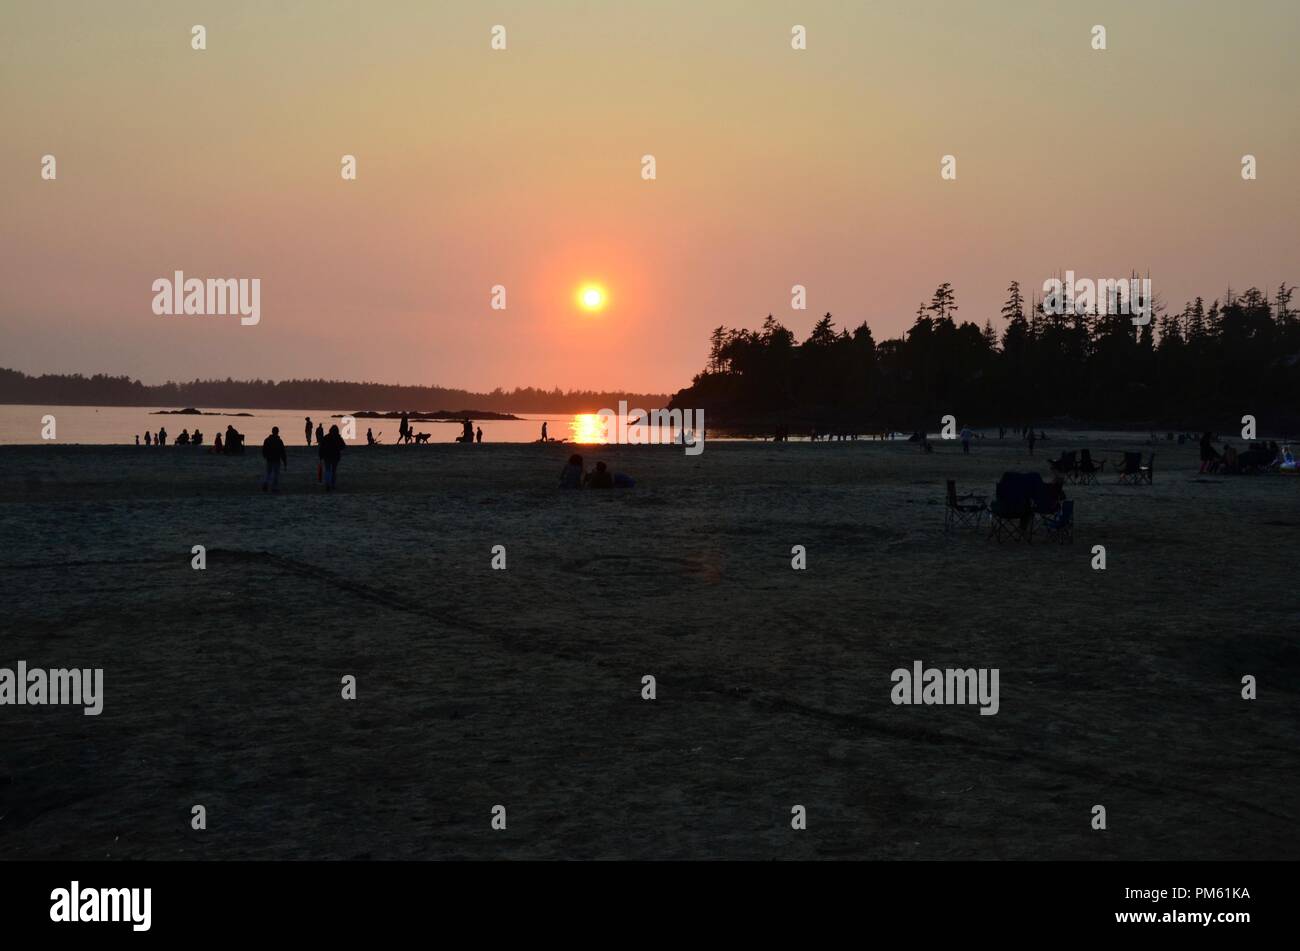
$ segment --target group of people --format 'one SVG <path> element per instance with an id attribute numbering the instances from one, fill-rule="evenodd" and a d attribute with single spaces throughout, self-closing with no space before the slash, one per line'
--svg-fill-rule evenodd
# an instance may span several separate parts
<path id="1" fill-rule="evenodd" d="M 584 489 L 631 488 L 636 484 L 631 477 L 624 474 L 610 472 L 605 462 L 599 460 L 591 471 L 586 470 L 583 458 L 580 454 L 572 454 L 561 472 L 559 487 L 563 489 Z"/>
<path id="2" fill-rule="evenodd" d="M 337 468 L 346 444 L 337 425 L 332 425 L 327 433 L 319 425 L 314 433 L 318 450 L 318 480 L 323 483 L 327 492 L 333 491 L 336 485 Z M 262 454 L 266 467 L 262 485 L 262 492 L 278 492 L 281 469 L 287 468 L 287 450 L 277 427 L 272 427 L 271 434 L 263 441 Z M 307 423 L 308 444 L 310 447 L 312 433 L 309 417 Z"/>
<path id="3" fill-rule="evenodd" d="M 1200 473 L 1237 473 L 1274 470 L 1285 472 L 1296 472 L 1297 463 L 1289 445 L 1280 447 L 1276 441 L 1252 442 L 1248 449 L 1240 451 L 1225 441 L 1221 452 L 1214 448 L 1215 439 L 1211 432 L 1205 432 L 1200 439 Z"/>
<path id="4" fill-rule="evenodd" d="M 174 441 L 174 445 L 201 445 L 204 437 L 201 431 L 196 428 L 192 435 L 184 428 Z M 147 446 L 153 445 L 158 446 L 167 446 L 168 433 L 163 426 L 156 434 L 146 431 L 143 435 L 143 443 Z M 141 438 L 138 434 L 135 438 L 135 445 L 141 445 Z"/>
<path id="5" fill-rule="evenodd" d="M 224 441 L 222 433 L 218 432 L 208 452 L 220 454 L 242 454 L 244 435 L 231 426 L 227 426 Z M 177 446 L 201 446 L 204 442 L 205 435 L 196 428 L 192 433 L 184 429 L 175 439 L 173 444 Z M 168 435 L 164 426 L 155 434 L 149 432 L 143 433 L 143 444 L 147 446 L 167 446 Z M 141 446 L 141 436 L 137 435 L 134 443 Z"/>

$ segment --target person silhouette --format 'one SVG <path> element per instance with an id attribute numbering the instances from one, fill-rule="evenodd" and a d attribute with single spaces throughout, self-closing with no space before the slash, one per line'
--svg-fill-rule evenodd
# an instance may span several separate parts
<path id="1" fill-rule="evenodd" d="M 327 491 L 331 491 L 335 488 L 337 468 L 345 443 L 339 432 L 338 425 L 332 425 L 328 434 L 322 438 L 318 438 L 318 454 L 323 466 L 323 480 Z"/>
<path id="2" fill-rule="evenodd" d="M 156 444 L 159 446 L 165 446 L 167 435 L 165 428 L 160 428 L 156 438 Z"/>
<path id="3" fill-rule="evenodd" d="M 137 433 L 135 436 L 135 445 L 138 446 L 140 445 L 140 437 Z"/>
<path id="4" fill-rule="evenodd" d="M 481 428 L 482 427 L 478 427 L 476 433 L 476 442 L 481 444 L 483 439 L 483 432 Z"/>
<path id="5" fill-rule="evenodd" d="M 287 466 L 287 455 L 285 446 L 279 435 L 278 427 L 273 427 L 271 434 L 264 441 L 262 448 L 262 454 L 266 463 L 266 473 L 263 480 L 262 487 L 263 492 L 269 491 L 278 492 L 279 475 L 282 466 Z"/>
<path id="6" fill-rule="evenodd" d="M 310 447 L 312 443 L 312 421 L 310 417 L 305 417 L 305 437 L 307 446 Z"/>
<path id="7" fill-rule="evenodd" d="M 561 473 L 559 485 L 560 489 L 578 489 L 582 488 L 585 475 L 583 457 L 578 454 L 572 454 Z"/>
<path id="8" fill-rule="evenodd" d="M 411 435 L 411 429 L 408 416 L 404 411 L 400 419 L 398 432 L 399 434 L 397 442 L 406 443 L 410 441 Z"/>
<path id="9" fill-rule="evenodd" d="M 315 436 L 317 445 L 319 446 L 324 437 L 325 433 L 323 428 L 323 424 L 318 423 L 315 430 Z"/>
<path id="10" fill-rule="evenodd" d="M 546 442 L 548 438 L 547 422 L 545 420 L 542 425 L 541 434 L 541 441 Z"/>
<path id="11" fill-rule="evenodd" d="M 367 433 L 367 445 L 373 446 L 377 444 L 372 428 L 368 428 Z"/>
<path id="12" fill-rule="evenodd" d="M 152 446 L 152 434 L 149 430 L 144 434 L 145 444 L 147 446 Z"/>

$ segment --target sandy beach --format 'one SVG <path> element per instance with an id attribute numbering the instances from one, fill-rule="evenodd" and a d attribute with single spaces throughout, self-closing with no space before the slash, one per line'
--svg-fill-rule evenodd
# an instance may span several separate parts
<path id="1" fill-rule="evenodd" d="M 926 456 L 911 443 L 712 443 L 696 458 L 670 447 L 606 447 L 585 452 L 638 480 L 632 491 L 560 493 L 554 486 L 571 446 L 509 445 L 355 448 L 345 453 L 335 495 L 319 490 L 314 451 L 292 446 L 282 493 L 263 496 L 259 453 L 229 459 L 182 447 L 0 446 L 0 574 L 9 599 L 0 626 L 0 663 L 104 668 L 104 712 L 92 718 L 75 707 L 6 707 L 0 714 L 0 855 L 9 858 L 175 858 L 1300 859 L 1295 787 L 1300 775 L 1300 612 L 1294 555 L 1300 526 L 1300 478 L 1197 475 L 1196 446 L 1062 437 L 1041 446 L 1031 461 L 1018 441 L 981 440 L 968 457 L 951 443 Z M 1118 485 L 1068 486 L 1078 522 L 1073 545 L 996 545 L 984 533 L 944 536 L 944 479 L 986 494 L 1005 469 L 1046 471 L 1047 455 L 1080 447 L 1157 451 L 1154 486 Z M 982 717 L 974 706 L 894 706 L 889 672 L 914 663 L 1001 669 L 1000 712 Z M 807 831 L 791 832 L 792 805 L 807 807 Z M 1106 805 L 1108 830 L 1089 828 L 1093 804 Z M 193 804 L 207 807 L 207 831 L 189 828 Z M 507 806 L 507 831 L 489 828 L 494 804 Z M 1258 700 L 1241 699 L 1241 677 L 1258 677 Z M 791 570 L 791 546 L 806 546 L 807 570 Z M 1090 568 L 1092 545 L 1106 546 L 1107 570 Z M 206 545 L 207 569 L 191 569 L 191 546 Z M 357 677 L 357 700 L 340 698 L 342 676 Z M 507 570 L 491 570 L 492 546 L 506 546 Z M 640 698 L 645 674 L 657 678 L 657 700 Z"/>

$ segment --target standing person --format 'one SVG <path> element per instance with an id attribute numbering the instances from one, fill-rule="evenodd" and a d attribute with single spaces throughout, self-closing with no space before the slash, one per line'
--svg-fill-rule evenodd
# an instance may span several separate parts
<path id="1" fill-rule="evenodd" d="M 286 448 L 279 435 L 278 427 L 273 427 L 271 434 L 264 441 L 262 448 L 262 454 L 266 462 L 266 472 L 262 486 L 262 491 L 278 492 L 278 485 L 281 466 L 287 466 L 287 457 Z"/>
<path id="2" fill-rule="evenodd" d="M 972 432 L 968 426 L 964 426 L 960 433 L 960 438 L 964 454 L 969 454 L 970 444 L 972 437 Z"/>
<path id="3" fill-rule="evenodd" d="M 312 443 L 312 421 L 310 417 L 305 417 L 305 432 L 306 444 L 309 448 Z"/>
<path id="4" fill-rule="evenodd" d="M 483 432 L 481 426 L 477 428 L 476 435 L 476 442 L 480 444 L 482 443 L 483 436 Z"/>
<path id="5" fill-rule="evenodd" d="M 345 443 L 339 432 L 338 425 L 332 425 L 328 434 L 318 440 L 318 454 L 323 466 L 323 480 L 327 491 L 332 491 L 335 486 L 337 468 Z"/>
<path id="6" fill-rule="evenodd" d="M 545 443 L 548 439 L 547 423 L 545 420 L 542 425 L 541 436 L 541 441 Z"/>
<path id="7" fill-rule="evenodd" d="M 462 441 L 467 444 L 472 444 L 474 441 L 473 424 L 468 418 L 463 421 L 463 432 Z"/>
<path id="8" fill-rule="evenodd" d="M 401 415 L 399 427 L 399 436 L 397 442 L 405 443 L 409 441 L 411 432 L 408 415 L 405 412 Z"/>
<path id="9" fill-rule="evenodd" d="M 315 430 L 315 436 L 317 445 L 319 446 L 324 438 L 325 434 L 323 427 L 323 424 L 318 423 Z"/>
<path id="10" fill-rule="evenodd" d="M 165 428 L 160 428 L 156 438 L 156 444 L 159 446 L 165 446 L 167 435 Z"/>

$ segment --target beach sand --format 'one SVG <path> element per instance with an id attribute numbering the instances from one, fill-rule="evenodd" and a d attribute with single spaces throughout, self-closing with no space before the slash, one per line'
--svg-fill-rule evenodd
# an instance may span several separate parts
<path id="1" fill-rule="evenodd" d="M 927 456 L 910 443 L 710 443 L 698 458 L 671 446 L 584 449 L 639 481 L 632 491 L 559 493 L 554 486 L 571 446 L 511 445 L 351 448 L 341 463 L 339 493 L 319 490 L 314 452 L 294 446 L 280 496 L 259 492 L 261 457 L 216 458 L 200 450 L 58 446 L 0 447 L 1 666 L 104 667 L 104 713 L 89 718 L 77 707 L 0 707 L 0 856 L 7 858 L 265 858 L 1300 859 L 1300 600 L 1296 589 L 1300 478 L 1196 475 L 1196 445 L 1123 445 L 1077 437 L 1040 444 L 1032 461 L 1018 442 L 978 441 L 970 457 L 948 442 Z M 1077 507 L 1074 545 L 997 545 L 984 534 L 943 535 L 944 478 L 986 494 L 1004 469 L 1045 469 L 1049 453 L 1083 447 L 1156 449 L 1154 486 L 1068 486 Z M 1000 712 L 982 717 L 977 706 L 894 706 L 889 673 L 919 659 L 927 666 L 999 668 Z M 191 545 L 207 546 L 207 570 L 191 569 Z M 807 570 L 791 570 L 791 546 L 807 546 Z M 207 808 L 207 831 L 190 829 L 192 805 Z M 790 829 L 792 805 L 807 807 L 807 830 Z M 1107 807 L 1107 830 L 1090 829 L 1093 804 Z M 490 829 L 493 805 L 507 806 L 507 830 Z M 492 545 L 506 546 L 507 570 L 490 569 Z M 1240 698 L 1245 674 L 1258 677 L 1258 700 Z M 657 700 L 640 699 L 644 674 L 657 677 Z M 340 678 L 357 677 L 357 700 L 342 700 Z M 1090 568 L 1094 543 L 1106 546 L 1107 570 Z"/>

